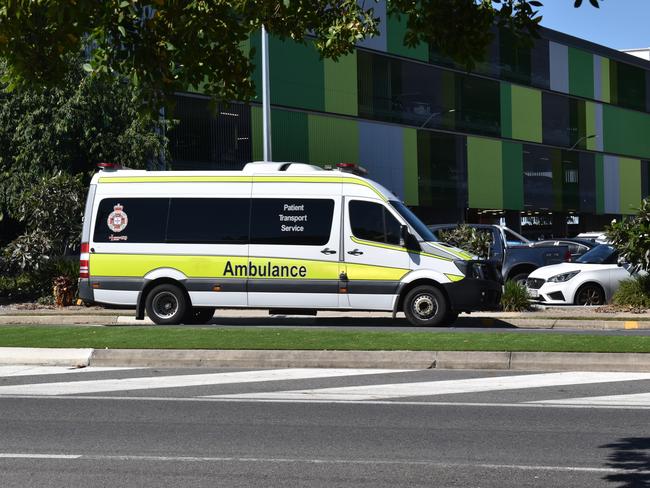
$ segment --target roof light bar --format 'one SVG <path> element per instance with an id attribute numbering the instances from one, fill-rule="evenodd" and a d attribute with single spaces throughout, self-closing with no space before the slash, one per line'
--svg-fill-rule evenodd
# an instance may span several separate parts
<path id="1" fill-rule="evenodd" d="M 354 163 L 346 162 L 340 162 L 342 163 L 337 163 L 336 167 L 341 171 L 350 173 L 354 174 L 358 176 L 367 176 L 368 172 L 366 169 Z"/>

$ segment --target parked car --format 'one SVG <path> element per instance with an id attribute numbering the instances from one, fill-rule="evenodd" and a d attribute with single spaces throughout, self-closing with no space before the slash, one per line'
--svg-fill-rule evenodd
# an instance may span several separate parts
<path id="1" fill-rule="evenodd" d="M 618 264 L 618 253 L 612 245 L 602 244 L 596 246 L 573 262 L 541 267 L 530 274 L 526 282 L 527 289 L 532 298 L 550 304 L 601 305 L 611 300 L 621 281 L 632 276 L 625 266 Z"/>
<path id="2" fill-rule="evenodd" d="M 589 231 L 581 233 L 576 236 L 578 238 L 592 241 L 598 244 L 607 244 L 608 240 L 606 234 L 602 231 Z"/>
<path id="3" fill-rule="evenodd" d="M 571 255 L 571 260 L 574 261 L 579 257 L 598 245 L 595 241 L 585 239 L 571 238 L 561 238 L 559 239 L 555 239 L 536 241 L 532 242 L 532 247 L 557 246 L 561 245 L 563 246 L 567 246 Z"/>
<path id="4" fill-rule="evenodd" d="M 466 224 L 471 227 L 490 233 L 492 238 L 490 249 L 489 259 L 499 265 L 504 280 L 513 280 L 525 285 L 526 279 L 531 272 L 540 267 L 563 262 L 571 259 L 571 255 L 567 246 L 563 245 L 533 246 L 531 241 L 510 229 L 503 226 L 483 224 Z M 458 224 L 440 224 L 428 226 L 437 238 L 442 230 L 450 230 L 458 226 Z"/>

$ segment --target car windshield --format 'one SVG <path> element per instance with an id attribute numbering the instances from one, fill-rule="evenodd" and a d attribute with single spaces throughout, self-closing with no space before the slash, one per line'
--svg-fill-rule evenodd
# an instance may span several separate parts
<path id="1" fill-rule="evenodd" d="M 575 262 L 589 264 L 612 264 L 615 260 L 616 249 L 612 246 L 602 244 L 595 247 L 578 258 L 577 258 Z"/>
<path id="2" fill-rule="evenodd" d="M 392 199 L 389 203 L 408 223 L 419 235 L 424 241 L 439 241 L 427 226 L 407 207 L 401 202 Z"/>

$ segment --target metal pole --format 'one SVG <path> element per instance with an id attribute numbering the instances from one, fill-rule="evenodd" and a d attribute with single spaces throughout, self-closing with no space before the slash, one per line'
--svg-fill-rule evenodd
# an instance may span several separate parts
<path id="1" fill-rule="evenodd" d="M 269 66 L 268 41 L 268 34 L 263 24 L 262 26 L 262 95 L 263 117 L 263 158 L 264 162 L 268 162 L 272 160 L 271 133 L 271 120 L 270 97 Z"/>

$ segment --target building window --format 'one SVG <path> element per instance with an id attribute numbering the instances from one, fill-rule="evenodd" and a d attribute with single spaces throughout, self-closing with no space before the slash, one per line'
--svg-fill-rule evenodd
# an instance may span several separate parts
<path id="1" fill-rule="evenodd" d="M 172 160 L 171 167 L 175 170 L 237 170 L 252 159 L 251 123 L 250 107 L 241 103 L 219 104 L 214 111 L 210 108 L 209 100 L 203 97 L 180 95 L 175 97 L 176 105 L 171 117 L 178 122 L 168 133 Z"/>

